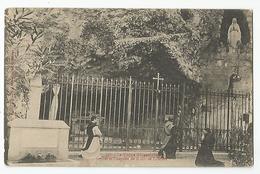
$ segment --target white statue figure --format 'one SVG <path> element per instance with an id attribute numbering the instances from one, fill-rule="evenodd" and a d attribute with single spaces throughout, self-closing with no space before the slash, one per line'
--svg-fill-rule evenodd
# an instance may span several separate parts
<path id="1" fill-rule="evenodd" d="M 241 33 L 239 25 L 237 23 L 237 19 L 235 18 L 232 19 L 232 24 L 230 26 L 228 30 L 228 42 L 230 50 L 228 50 L 234 52 L 236 49 L 239 43 L 241 43 Z"/>
<path id="2" fill-rule="evenodd" d="M 53 86 L 53 97 L 51 107 L 49 113 L 49 120 L 56 120 L 56 117 L 58 109 L 58 102 L 59 104 L 58 99 L 58 95 L 60 90 L 60 86 L 61 85 L 57 84 Z"/>

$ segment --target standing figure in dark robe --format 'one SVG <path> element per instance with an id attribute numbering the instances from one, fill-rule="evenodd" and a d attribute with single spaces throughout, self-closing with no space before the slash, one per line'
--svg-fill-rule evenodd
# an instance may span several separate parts
<path id="1" fill-rule="evenodd" d="M 101 132 L 98 127 L 99 123 L 99 119 L 95 116 L 92 116 L 91 118 L 91 122 L 87 127 L 87 141 L 84 146 L 81 152 L 83 159 L 95 161 L 96 159 L 100 157 L 100 139 L 102 135 Z"/>
<path id="2" fill-rule="evenodd" d="M 174 125 L 173 120 L 173 115 L 166 115 L 166 122 L 164 127 L 164 131 L 166 135 L 165 139 L 161 148 L 157 154 L 163 158 L 170 159 L 176 159 L 177 141 L 177 134 L 176 125 Z"/>
<path id="3" fill-rule="evenodd" d="M 215 139 L 213 135 L 210 130 L 210 129 L 207 128 L 203 130 L 203 134 L 202 139 L 201 146 L 198 152 L 195 162 L 196 166 L 211 167 L 224 167 L 224 163 L 220 161 L 215 160 L 215 159 L 213 155 L 212 150 L 214 146 L 215 142 Z"/>

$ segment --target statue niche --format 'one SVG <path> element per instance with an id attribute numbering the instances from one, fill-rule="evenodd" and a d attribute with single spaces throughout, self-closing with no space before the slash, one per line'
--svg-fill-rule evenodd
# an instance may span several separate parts
<path id="1" fill-rule="evenodd" d="M 227 41 L 229 48 L 229 52 L 235 52 L 239 47 L 241 43 L 241 31 L 236 18 L 234 18 L 232 19 L 232 23 L 229 27 L 228 32 L 228 37 Z"/>
<path id="2" fill-rule="evenodd" d="M 250 32 L 249 25 L 247 19 L 247 17 L 244 12 L 246 11 L 242 10 L 233 10 L 227 9 L 229 10 L 224 10 L 220 31 L 220 42 L 222 42 L 228 52 L 233 51 L 235 50 L 229 50 L 231 47 L 231 41 L 233 47 L 234 47 L 238 46 L 236 45 L 238 40 L 240 41 L 240 48 L 242 48 L 248 44 L 250 43 Z M 234 32 L 233 29 L 238 30 L 238 32 Z M 237 41 L 232 42 L 233 39 Z M 239 30 L 237 29 L 239 26 Z M 240 29 L 240 34 L 239 32 Z M 228 32 L 230 31 L 231 33 Z M 232 33 L 231 31 L 232 29 Z"/>

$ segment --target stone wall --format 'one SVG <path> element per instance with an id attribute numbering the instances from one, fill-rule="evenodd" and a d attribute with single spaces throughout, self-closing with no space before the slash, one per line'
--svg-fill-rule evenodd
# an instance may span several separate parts
<path id="1" fill-rule="evenodd" d="M 234 90 L 236 91 L 247 92 L 252 92 L 252 67 L 253 69 L 252 60 L 252 51 L 248 50 L 244 50 L 243 52 L 238 55 L 237 53 L 232 54 L 227 52 L 223 49 L 217 54 L 203 67 L 202 68 L 203 80 L 202 84 L 212 89 L 221 90 L 227 90 L 229 85 L 229 79 L 231 74 L 235 71 L 237 65 L 239 68 L 238 72 L 241 78 L 241 81 L 237 82 L 235 82 Z"/>
<path id="2" fill-rule="evenodd" d="M 252 33 L 253 29 L 253 15 L 252 11 L 248 10 L 244 10 L 243 12 L 247 20 L 250 33 L 250 41 L 247 45 L 243 45 L 242 49 L 237 53 L 231 53 L 227 50 L 225 45 L 220 45 L 216 54 L 210 54 L 210 57 L 205 65 L 201 69 L 203 75 L 202 79 L 202 84 L 203 86 L 218 90 L 227 90 L 229 85 L 229 79 L 231 74 L 235 71 L 235 67 L 238 67 L 239 71 L 238 71 L 241 78 L 241 81 L 234 83 L 234 90 L 236 91 L 247 92 L 252 93 L 253 73 L 253 51 L 252 47 L 253 43 Z"/>

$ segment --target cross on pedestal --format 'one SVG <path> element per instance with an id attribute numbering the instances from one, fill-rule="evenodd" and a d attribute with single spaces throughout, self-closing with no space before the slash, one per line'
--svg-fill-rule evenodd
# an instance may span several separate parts
<path id="1" fill-rule="evenodd" d="M 160 81 L 163 81 L 164 79 L 165 78 L 160 78 L 160 74 L 158 73 L 157 72 L 157 77 L 153 77 L 153 80 L 157 80 L 157 89 L 156 89 L 158 93 L 159 91 L 159 87 Z"/>
<path id="2" fill-rule="evenodd" d="M 154 150 L 156 150 L 157 138 L 158 126 L 156 125 L 158 125 L 157 121 L 158 123 L 158 114 L 159 98 L 159 92 L 160 94 L 159 87 L 160 81 L 162 81 L 165 79 L 161 78 L 160 79 L 160 75 L 161 74 L 157 73 L 157 77 L 153 77 L 153 80 L 157 80 L 157 87 L 156 92 L 157 90 L 156 97 L 156 111 L 155 115 L 154 130 Z"/>

